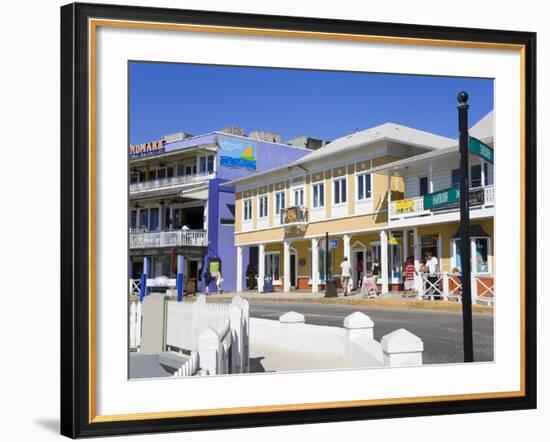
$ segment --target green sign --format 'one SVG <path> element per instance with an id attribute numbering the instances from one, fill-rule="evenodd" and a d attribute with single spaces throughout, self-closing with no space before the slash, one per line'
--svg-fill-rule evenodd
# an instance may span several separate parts
<path id="1" fill-rule="evenodd" d="M 476 155 L 493 164 L 494 164 L 494 151 L 493 149 L 476 138 L 470 137 L 469 140 L 469 152 Z"/>
<path id="2" fill-rule="evenodd" d="M 444 206 L 458 203 L 460 198 L 460 194 L 459 187 L 458 186 L 450 188 L 444 190 L 425 195 L 424 196 L 424 210 L 432 209 Z"/>

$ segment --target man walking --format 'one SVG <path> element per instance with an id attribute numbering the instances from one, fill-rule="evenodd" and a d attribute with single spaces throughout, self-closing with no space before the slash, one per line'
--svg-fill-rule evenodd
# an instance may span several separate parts
<path id="1" fill-rule="evenodd" d="M 348 296 L 348 288 L 351 275 L 351 272 L 352 268 L 350 263 L 347 258 L 346 255 L 343 259 L 342 263 L 340 264 L 341 270 L 341 282 L 344 289 L 344 296 Z"/>

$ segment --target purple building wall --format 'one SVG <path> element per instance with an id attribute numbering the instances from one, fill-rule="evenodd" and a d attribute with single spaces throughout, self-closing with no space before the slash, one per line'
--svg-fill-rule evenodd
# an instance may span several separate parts
<path id="1" fill-rule="evenodd" d="M 201 288 L 204 292 L 204 277 L 210 258 L 220 258 L 222 262 L 221 267 L 224 280 L 223 287 L 224 291 L 234 291 L 236 287 L 236 263 L 237 259 L 236 248 L 234 244 L 234 233 L 235 211 L 234 188 L 221 186 L 224 182 L 290 163 L 312 151 L 258 140 L 257 144 L 256 161 L 257 170 L 253 171 L 223 166 L 218 166 L 217 178 L 210 180 L 208 198 L 208 229 L 209 243 L 208 252 L 203 265 Z M 257 261 L 257 251 L 253 248 L 243 247 L 243 272 L 244 274 L 249 263 Z M 211 293 L 215 292 L 215 284 L 211 283 L 209 287 Z M 243 275 L 243 286 L 247 286 Z"/>

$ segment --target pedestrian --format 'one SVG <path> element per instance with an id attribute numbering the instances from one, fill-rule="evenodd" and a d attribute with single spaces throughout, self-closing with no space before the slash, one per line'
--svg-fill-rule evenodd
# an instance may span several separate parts
<path id="1" fill-rule="evenodd" d="M 341 271 L 341 283 L 343 287 L 344 291 L 344 296 L 348 296 L 349 283 L 351 275 L 352 268 L 346 256 L 345 255 L 341 264 L 340 263 Z"/>
<path id="2" fill-rule="evenodd" d="M 220 268 L 216 273 L 215 278 L 216 276 L 216 281 L 217 293 L 220 294 L 223 292 L 223 288 L 222 286 L 223 282 L 223 278 L 222 273 Z"/>
<path id="3" fill-rule="evenodd" d="M 205 287 L 205 294 L 208 295 L 210 294 L 209 284 L 210 284 L 212 280 L 212 276 L 208 269 L 203 275 Z"/>
<path id="4" fill-rule="evenodd" d="M 357 265 L 357 286 L 360 287 L 362 283 L 363 275 L 363 263 L 362 259 L 359 259 Z"/>
<path id="5" fill-rule="evenodd" d="M 408 257 L 405 265 L 405 269 L 404 292 L 404 296 L 407 297 L 409 291 L 415 292 L 415 283 L 414 285 L 415 267 L 413 261 L 413 257 Z"/>
<path id="6" fill-rule="evenodd" d="M 428 290 L 429 295 L 435 299 L 435 292 L 437 288 L 438 278 L 437 274 L 439 270 L 439 265 L 438 260 L 429 249 L 426 255 L 427 256 L 426 265 L 427 270 L 428 274 L 428 281 L 429 285 Z M 440 299 L 440 296 L 437 297 Z"/>

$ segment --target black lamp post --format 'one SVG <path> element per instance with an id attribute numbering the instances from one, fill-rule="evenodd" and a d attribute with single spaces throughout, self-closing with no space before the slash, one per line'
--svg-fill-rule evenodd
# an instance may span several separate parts
<path id="1" fill-rule="evenodd" d="M 469 167 L 468 160 L 469 156 L 468 111 L 469 106 L 467 103 L 469 97 L 466 91 L 462 91 L 457 95 L 458 103 L 459 146 L 460 156 L 460 247 L 462 282 L 462 300 L 463 334 L 464 362 L 473 362 L 473 343 L 472 320 L 471 279 L 471 250 L 469 224 Z"/>

